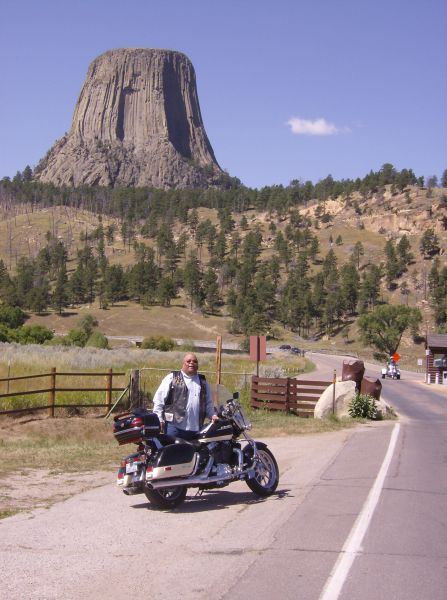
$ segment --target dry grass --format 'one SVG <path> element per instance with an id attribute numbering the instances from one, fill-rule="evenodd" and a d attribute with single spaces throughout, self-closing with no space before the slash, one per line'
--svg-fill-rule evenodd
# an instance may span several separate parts
<path id="1" fill-rule="evenodd" d="M 116 371 L 126 372 L 124 376 L 114 378 L 114 386 L 127 387 L 131 369 L 141 369 L 141 389 L 151 398 L 161 379 L 167 372 L 177 369 L 181 366 L 184 351 L 163 352 L 133 348 L 122 348 L 111 350 L 87 348 L 8 344 L 0 344 L 0 378 L 15 377 L 37 374 L 49 373 L 51 367 L 55 367 L 57 371 L 74 372 L 103 372 L 110 368 Z M 254 363 L 245 355 L 229 355 L 223 354 L 221 363 L 222 383 L 231 390 L 243 389 L 249 385 L 251 376 L 254 372 Z M 304 359 L 282 354 L 278 356 L 269 356 L 267 361 L 261 365 L 260 374 L 269 375 L 273 373 L 282 376 L 291 376 L 308 371 L 313 367 Z M 4 410 L 32 406 L 46 406 L 48 402 L 48 393 L 0 399 L 0 409 Z M 57 404 L 105 402 L 105 392 L 57 392 Z M 49 377 L 39 379 L 20 380 L 8 383 L 0 382 L 1 393 L 49 388 Z M 68 377 L 60 376 L 57 380 L 57 387 L 105 387 L 105 378 L 96 379 L 79 376 Z M 214 353 L 198 353 L 201 372 L 205 373 L 210 384 L 216 383 L 216 369 Z M 114 398 L 118 397 L 119 393 L 115 391 Z"/>
<path id="2" fill-rule="evenodd" d="M 112 435 L 112 420 L 100 418 L 97 411 L 86 413 L 84 418 L 76 417 L 69 418 L 60 410 L 55 419 L 49 419 L 45 412 L 28 416 L 0 417 L 0 450 L 6 460 L 2 461 L 0 476 L 18 469 L 43 468 L 70 471 L 85 471 L 111 468 L 128 449 L 118 447 Z M 1 346 L 0 376 L 4 376 L 9 362 L 12 376 L 46 371 L 49 364 L 61 370 L 74 370 L 73 365 L 79 370 L 89 369 L 96 370 L 111 366 L 116 369 L 142 368 L 141 375 L 142 388 L 150 398 L 165 373 L 180 366 L 183 352 L 164 353 L 150 350 L 126 349 L 111 351 L 91 349 L 65 348 L 61 351 L 55 347 L 5 345 Z M 222 355 L 222 383 L 230 390 L 241 390 L 241 399 L 252 421 L 255 436 L 289 435 L 327 431 L 347 426 L 337 421 L 317 422 L 312 419 L 303 419 L 290 415 L 269 413 L 265 411 L 254 411 L 249 408 L 249 387 L 253 364 L 246 355 Z M 289 376 L 310 370 L 313 366 L 305 359 L 282 353 L 261 365 L 260 375 Z M 215 358 L 213 354 L 201 353 L 199 357 L 201 372 L 206 373 L 209 383 L 215 383 Z"/>

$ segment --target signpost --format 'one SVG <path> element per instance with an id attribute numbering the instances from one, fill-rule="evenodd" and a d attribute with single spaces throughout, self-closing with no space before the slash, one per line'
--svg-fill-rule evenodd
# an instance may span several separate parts
<path id="1" fill-rule="evenodd" d="M 266 359 L 266 336 L 250 336 L 250 360 L 256 361 L 256 375 L 259 376 L 259 362 Z"/>

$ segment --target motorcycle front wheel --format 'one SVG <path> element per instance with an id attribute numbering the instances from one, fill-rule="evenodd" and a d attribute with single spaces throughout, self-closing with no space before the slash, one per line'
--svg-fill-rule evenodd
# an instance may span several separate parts
<path id="1" fill-rule="evenodd" d="M 258 460 L 254 462 L 253 466 L 255 473 L 255 477 L 247 480 L 246 482 L 248 486 L 253 492 L 259 496 L 266 497 L 274 493 L 277 487 L 279 480 L 279 469 L 275 458 L 271 451 L 266 447 L 257 449 Z"/>
<path id="2" fill-rule="evenodd" d="M 176 487 L 171 487 L 159 489 L 153 489 L 145 488 L 145 494 L 147 498 L 154 507 L 162 509 L 172 509 L 180 505 L 185 499 L 187 492 L 187 486 L 178 486 Z"/>

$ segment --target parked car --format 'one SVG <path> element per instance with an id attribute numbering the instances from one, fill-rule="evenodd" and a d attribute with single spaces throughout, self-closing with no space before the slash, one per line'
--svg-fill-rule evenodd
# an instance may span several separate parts
<path id="1" fill-rule="evenodd" d="M 283 344 L 279 346 L 279 349 L 282 350 L 291 350 L 291 346 L 288 344 Z"/>
<path id="2" fill-rule="evenodd" d="M 293 353 L 300 354 L 301 354 L 301 352 L 300 348 L 296 347 L 291 347 L 290 351 Z"/>

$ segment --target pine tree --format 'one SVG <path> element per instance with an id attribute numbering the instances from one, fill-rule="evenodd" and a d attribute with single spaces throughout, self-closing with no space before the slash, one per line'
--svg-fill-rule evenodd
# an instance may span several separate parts
<path id="1" fill-rule="evenodd" d="M 51 296 L 51 304 L 54 309 L 60 314 L 62 314 L 64 308 L 68 306 L 69 300 L 68 279 L 65 265 L 62 265 L 60 269 L 57 277 L 55 286 L 53 292 Z"/>

